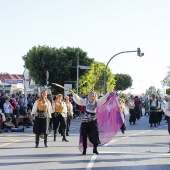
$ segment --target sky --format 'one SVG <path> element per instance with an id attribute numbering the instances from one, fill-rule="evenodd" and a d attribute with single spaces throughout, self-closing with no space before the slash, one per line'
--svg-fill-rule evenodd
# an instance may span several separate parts
<path id="1" fill-rule="evenodd" d="M 162 89 L 161 82 L 167 74 L 167 66 L 170 66 L 169 54 L 170 40 L 170 0 L 14 0 L 0 0 L 0 72 L 4 73 L 7 72 L 11 74 L 23 74 L 24 70 L 24 62 L 22 58 L 33 46 L 42 46 L 44 45 L 57 48 L 64 47 L 69 47 L 80 48 L 87 53 L 89 58 L 93 58 L 97 61 L 107 64 L 109 60 L 113 57 L 108 66 L 111 70 L 113 74 L 119 73 L 128 74 L 132 77 L 133 81 L 132 88 L 128 90 L 132 93 L 142 93 L 151 86 Z M 144 54 L 144 57 L 138 57 L 136 52 L 125 53 L 114 56 L 118 53 L 125 51 L 136 51 L 139 47 Z"/>

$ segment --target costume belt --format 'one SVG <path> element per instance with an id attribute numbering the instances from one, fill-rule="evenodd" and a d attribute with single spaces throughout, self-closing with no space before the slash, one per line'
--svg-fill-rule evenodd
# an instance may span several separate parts
<path id="1" fill-rule="evenodd" d="M 95 116 L 97 114 L 95 113 L 87 112 L 86 110 L 86 114 L 89 115 Z"/>
<path id="2" fill-rule="evenodd" d="M 42 111 L 38 110 L 37 113 L 38 113 L 37 116 L 39 118 L 47 118 L 48 116 L 47 117 L 48 113 L 47 111 Z"/>
<path id="3" fill-rule="evenodd" d="M 154 106 L 150 106 L 150 110 L 156 110 L 156 107 Z"/>
<path id="4" fill-rule="evenodd" d="M 71 112 L 67 112 L 67 115 L 71 115 Z"/>
<path id="5" fill-rule="evenodd" d="M 62 114 L 58 112 L 54 112 L 53 115 L 53 117 L 58 117 L 60 115 L 58 114 Z"/>

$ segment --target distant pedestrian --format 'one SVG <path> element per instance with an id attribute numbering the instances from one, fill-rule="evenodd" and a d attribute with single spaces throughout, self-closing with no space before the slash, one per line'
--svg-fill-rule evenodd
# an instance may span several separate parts
<path id="1" fill-rule="evenodd" d="M 150 100 L 150 112 L 149 119 L 150 127 L 154 126 L 153 125 L 153 123 L 155 128 L 156 126 L 156 125 L 158 122 L 157 107 L 157 103 L 155 95 L 152 95 L 152 98 Z"/>
<path id="2" fill-rule="evenodd" d="M 133 124 L 137 123 L 136 122 L 136 113 L 134 107 L 135 109 L 135 105 L 133 95 L 131 95 L 128 101 L 129 115 L 129 121 L 131 125 L 133 121 Z"/>
<path id="3" fill-rule="evenodd" d="M 166 104 L 165 105 L 164 112 L 168 117 L 168 131 L 170 135 L 170 98 L 168 98 Z"/>
<path id="4" fill-rule="evenodd" d="M 124 99 L 119 98 L 118 100 L 120 108 L 124 116 L 124 122 L 120 129 L 121 129 L 122 133 L 124 134 L 126 129 L 126 125 L 125 116 L 125 103 Z"/>
<path id="5" fill-rule="evenodd" d="M 69 136 L 69 133 L 68 133 L 70 129 L 71 120 L 73 117 L 73 106 L 69 100 L 69 96 L 67 96 L 64 98 L 65 104 L 66 102 L 67 112 L 67 121 L 66 132 L 66 136 Z"/>
<path id="6" fill-rule="evenodd" d="M 140 106 L 141 108 L 141 103 L 142 103 L 138 96 L 135 96 L 134 100 L 135 108 L 134 108 L 136 113 L 136 117 L 139 121 L 141 115 L 141 111 Z"/>

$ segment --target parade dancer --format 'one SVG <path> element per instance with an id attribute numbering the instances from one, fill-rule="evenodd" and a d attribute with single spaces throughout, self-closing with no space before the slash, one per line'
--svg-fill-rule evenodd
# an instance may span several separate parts
<path id="1" fill-rule="evenodd" d="M 166 99 L 168 100 L 165 105 L 164 110 L 163 110 L 166 115 L 167 115 L 168 119 L 167 122 L 168 120 L 168 131 L 170 136 L 170 98 Z M 169 143 L 169 154 L 170 152 L 170 141 Z"/>
<path id="2" fill-rule="evenodd" d="M 104 103 L 108 98 L 110 93 L 106 93 L 106 95 L 99 99 L 97 99 L 97 94 L 93 91 L 90 92 L 88 96 L 89 97 L 84 99 L 82 98 L 81 98 L 71 90 L 70 91 L 73 95 L 73 100 L 79 105 L 86 106 L 86 109 L 84 114 L 82 118 L 81 127 L 81 132 L 80 132 L 83 138 L 83 155 L 86 155 L 87 143 L 87 138 L 88 136 L 89 140 L 93 145 L 93 153 L 98 154 L 100 153 L 97 151 L 97 147 L 100 143 L 99 136 L 98 125 L 96 117 L 96 110 L 97 106 L 98 106 Z"/>
<path id="3" fill-rule="evenodd" d="M 67 108 L 67 125 L 66 132 L 66 136 L 69 136 L 69 134 L 68 134 L 71 122 L 71 120 L 73 117 L 73 106 L 69 100 L 69 96 L 65 96 L 64 100 L 66 104 Z"/>
<path id="4" fill-rule="evenodd" d="M 100 154 L 97 150 L 98 144 L 103 145 L 111 141 L 111 140 L 116 134 L 120 129 L 120 128 L 124 122 L 124 118 L 119 106 L 116 98 L 116 94 L 114 91 L 106 93 L 104 96 L 99 99 L 97 99 L 97 95 L 94 91 L 90 92 L 87 98 L 81 98 L 71 90 L 60 85 L 56 83 L 51 83 L 53 84 L 64 89 L 65 90 L 71 93 L 72 93 L 74 102 L 78 104 L 78 105 L 85 106 L 85 111 L 81 119 L 80 133 L 79 144 L 79 150 L 83 153 L 81 154 L 86 155 L 86 151 L 87 147 L 92 146 L 93 146 L 93 153 L 96 154 Z M 100 136 L 100 141 L 99 138 L 99 134 Z"/>
<path id="5" fill-rule="evenodd" d="M 125 118 L 125 103 L 124 99 L 119 98 L 118 100 L 120 108 L 124 116 L 124 120 Z M 121 129 L 121 130 L 124 135 L 126 128 L 126 121 L 124 121 L 124 122 L 120 129 Z"/>
<path id="6" fill-rule="evenodd" d="M 135 108 L 134 100 L 133 95 L 131 95 L 128 101 L 129 115 L 129 120 L 130 124 L 132 124 L 132 121 L 134 125 L 136 121 L 136 113 L 134 108 Z"/>
<path id="7" fill-rule="evenodd" d="M 154 126 L 153 125 L 153 123 L 155 128 L 156 126 L 156 125 L 158 122 L 157 105 L 157 102 L 155 96 L 156 95 L 152 95 L 152 98 L 150 100 L 150 110 L 149 119 L 150 127 Z"/>
<path id="8" fill-rule="evenodd" d="M 60 126 L 59 129 L 59 134 L 60 132 L 62 136 L 63 136 L 62 141 L 68 142 L 67 138 L 66 140 L 66 136 L 67 120 L 67 107 L 64 101 L 63 100 L 63 96 L 62 94 L 58 94 L 55 101 L 54 102 L 54 108 L 55 112 L 52 114 L 54 135 L 54 141 L 56 141 L 56 135 L 58 126 Z"/>
<path id="9" fill-rule="evenodd" d="M 31 114 L 35 116 L 35 123 L 34 121 L 33 131 L 35 135 L 35 144 L 36 142 L 35 148 L 38 148 L 39 144 L 39 139 L 41 134 L 42 135 L 44 136 L 44 146 L 47 147 L 47 136 L 49 133 L 49 121 L 51 117 L 52 107 L 51 108 L 51 103 L 47 98 L 48 91 L 46 90 L 42 90 L 40 97 L 38 100 L 36 100 L 33 106 L 32 112 Z"/>

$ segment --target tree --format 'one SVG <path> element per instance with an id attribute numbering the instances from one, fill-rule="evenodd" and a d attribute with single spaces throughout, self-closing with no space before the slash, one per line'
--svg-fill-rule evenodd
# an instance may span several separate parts
<path id="1" fill-rule="evenodd" d="M 166 90 L 166 94 L 170 95 L 170 88 L 167 88 Z"/>
<path id="2" fill-rule="evenodd" d="M 64 48 L 62 47 L 58 49 L 57 48 L 53 48 L 46 46 L 37 46 L 39 47 L 34 47 L 30 50 L 27 53 L 27 54 L 22 57 L 25 62 L 25 63 L 24 67 L 28 69 L 31 77 L 32 77 L 37 84 L 42 85 L 42 86 L 46 84 L 46 72 L 48 69 L 49 75 L 49 84 L 53 83 L 54 82 L 59 84 L 64 85 L 65 81 L 76 81 L 77 69 L 77 60 L 79 57 L 79 62 L 83 65 L 85 65 L 90 66 L 94 59 L 91 59 L 87 57 L 87 53 L 82 50 L 79 48 L 69 48 L 71 47 Z M 79 74 L 80 76 L 86 73 L 87 70 L 80 70 Z M 58 93 L 64 91 L 60 88 L 58 88 Z M 75 88 L 76 84 L 73 84 L 73 88 Z"/>
<path id="3" fill-rule="evenodd" d="M 95 90 L 97 92 L 101 95 L 101 94 L 104 90 L 104 76 L 105 64 L 100 62 L 96 62 L 96 61 L 91 64 L 91 70 L 88 70 L 88 72 L 82 76 L 81 76 L 79 80 L 80 92 L 86 94 L 90 92 L 91 90 Z M 107 70 L 107 78 L 108 76 L 107 87 L 108 91 L 111 91 L 115 86 L 115 80 L 114 76 L 111 72 L 109 68 Z"/>
<path id="4" fill-rule="evenodd" d="M 152 96 L 154 94 L 156 97 L 157 92 L 156 88 L 154 86 L 150 86 L 148 89 L 147 91 L 146 89 L 146 95 Z"/>
<path id="5" fill-rule="evenodd" d="M 133 81 L 131 77 L 129 76 L 131 75 L 125 74 L 116 74 L 115 77 L 116 83 L 115 90 L 117 91 L 121 90 L 121 91 L 125 90 L 130 87 L 132 86 L 132 81 Z"/>
<path id="6" fill-rule="evenodd" d="M 169 86 L 170 88 L 170 66 L 166 67 L 169 69 L 167 73 L 167 75 L 161 82 L 163 86 Z"/>

